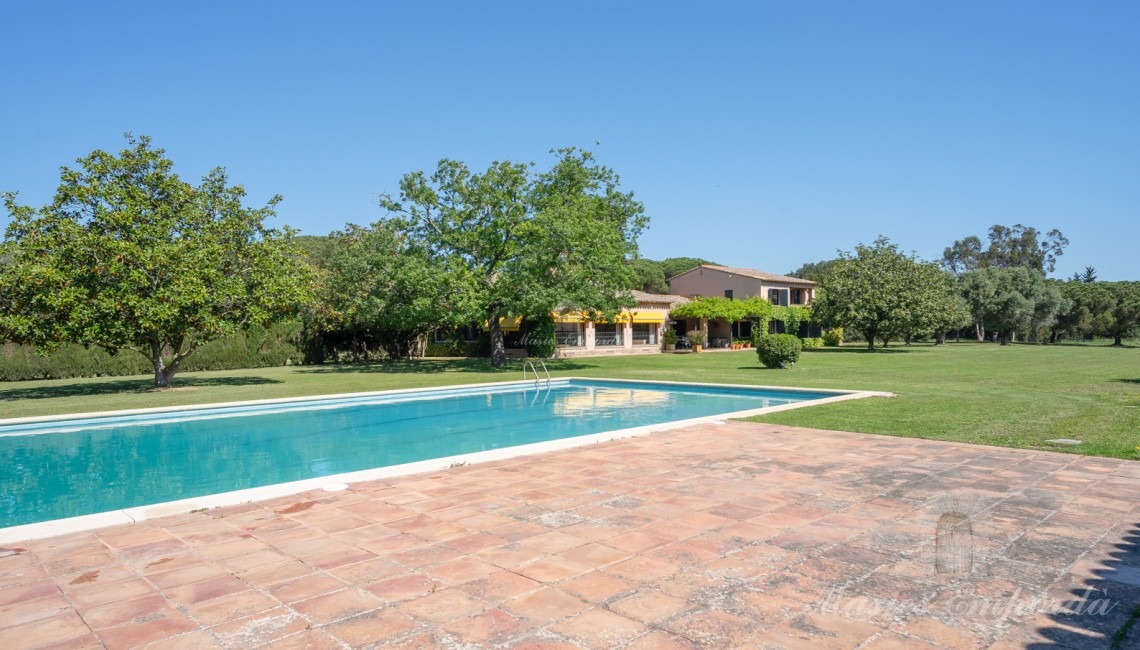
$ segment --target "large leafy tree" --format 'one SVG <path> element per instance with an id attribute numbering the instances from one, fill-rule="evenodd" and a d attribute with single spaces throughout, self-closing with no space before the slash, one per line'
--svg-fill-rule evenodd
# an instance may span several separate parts
<path id="1" fill-rule="evenodd" d="M 1064 284 L 1063 290 L 1070 303 L 1068 308 L 1059 318 L 1058 329 L 1087 338 L 1105 336 L 1113 338 L 1114 345 L 1121 346 L 1124 338 L 1133 334 L 1140 328 L 1140 282 L 1091 282 L 1072 280 Z"/>
<path id="2" fill-rule="evenodd" d="M 629 193 L 620 192 L 618 176 L 610 169 L 597 164 L 590 153 L 574 149 L 556 150 L 557 160 L 550 170 L 535 174 L 531 165 L 496 161 L 484 173 L 474 173 L 461 162 L 443 159 L 430 177 L 419 171 L 405 175 L 401 181 L 399 197 L 383 196 L 380 202 L 434 258 L 446 262 L 455 280 L 465 287 L 475 308 L 465 317 L 486 319 L 490 333 L 492 365 L 500 367 L 507 363 L 500 318 L 543 314 L 563 306 L 613 316 L 620 308 L 634 305 L 628 292 L 633 276 L 628 260 L 636 254 L 636 240 L 647 223 L 642 205 Z"/>
<path id="3" fill-rule="evenodd" d="M 1017 331 L 1041 327 L 1047 328 L 1053 325 L 1065 306 L 1065 299 L 1059 288 L 1047 280 L 1041 272 L 1020 266 L 1008 268 L 988 268 L 976 269 L 962 276 L 961 281 L 962 292 L 972 315 L 981 326 L 997 331 L 1003 345 L 1009 344 Z"/>
<path id="4" fill-rule="evenodd" d="M 275 197 L 263 208 L 245 208 L 243 187 L 230 184 L 223 169 L 212 170 L 197 187 L 180 179 L 161 149 L 152 148 L 150 138 L 128 136 L 128 147 L 117 155 L 99 150 L 78 160 L 78 169 L 64 167 L 54 201 L 38 209 L 18 204 L 14 193 L 3 195 L 11 220 L 4 243 L 5 264 L 0 279 L 0 336 L 49 351 L 65 341 L 98 346 L 113 352 L 131 349 L 152 361 L 156 387 L 168 387 L 183 361 L 201 345 L 255 324 L 264 324 L 292 313 L 311 296 L 311 277 L 291 240 L 292 231 L 264 227 L 280 197 Z"/>
<path id="5" fill-rule="evenodd" d="M 948 324 L 942 322 L 942 313 L 933 309 L 950 301 L 948 285 L 941 280 L 939 271 L 931 264 L 922 262 L 905 254 L 885 237 L 880 237 L 871 245 L 858 244 L 853 253 L 842 252 L 830 270 L 820 278 L 818 286 L 819 296 L 813 308 L 815 320 L 826 325 L 841 326 L 861 333 L 867 341 L 869 350 L 874 350 L 876 339 L 881 339 L 885 346 L 892 338 L 928 333 Z"/>
<path id="6" fill-rule="evenodd" d="M 1054 271 L 1057 258 L 1061 256 L 1070 241 L 1057 229 L 1044 233 L 1035 228 L 1016 224 L 1011 227 L 996 224 L 988 230 L 988 247 L 976 236 L 965 237 L 944 250 L 942 264 L 949 270 L 958 275 L 977 269 L 991 267 L 1004 268 L 1023 267 L 1049 274 Z"/>
<path id="7" fill-rule="evenodd" d="M 421 339 L 438 327 L 452 322 L 452 314 L 464 312 L 467 307 L 462 287 L 455 287 L 444 261 L 435 259 L 395 223 L 383 221 L 368 228 L 350 224 L 345 231 L 332 233 L 322 299 L 327 307 L 323 337 L 360 354 L 379 347 L 392 359 L 402 359 L 414 355 Z"/>

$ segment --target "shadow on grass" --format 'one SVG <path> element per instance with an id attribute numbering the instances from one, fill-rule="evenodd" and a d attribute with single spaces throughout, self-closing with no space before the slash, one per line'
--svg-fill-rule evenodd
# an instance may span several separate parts
<path id="1" fill-rule="evenodd" d="M 1140 524 L 1133 524 L 1122 540 L 1114 544 L 1107 557 L 1089 558 L 1099 560 L 1100 568 L 1091 569 L 1096 577 L 1084 580 L 1080 586 L 1073 586 L 1070 591 L 1073 598 L 1047 616 L 1057 625 L 1037 628 L 1037 633 L 1049 641 L 1027 644 L 1027 650 L 1095 647 L 1116 650 L 1140 647 L 1140 630 L 1136 627 L 1140 619 Z"/>
<path id="2" fill-rule="evenodd" d="M 1047 345 L 1059 347 L 1105 348 L 1126 349 L 1135 349 L 1140 348 L 1140 345 L 1127 343 L 1118 346 L 1109 341 L 1089 341 L 1085 342 L 1073 341 L 1060 341 Z"/>
<path id="3" fill-rule="evenodd" d="M 809 348 L 802 350 L 806 353 L 835 353 L 880 354 L 909 353 L 913 350 L 902 348 L 882 348 L 878 347 L 873 350 L 868 350 L 865 346 L 857 347 L 848 347 L 831 347 Z"/>
<path id="4" fill-rule="evenodd" d="M 139 378 L 100 382 L 67 384 L 37 387 L 0 389 L 0 400 L 41 399 L 81 397 L 120 394 L 140 394 L 156 392 L 152 378 Z M 224 386 L 244 386 L 283 383 L 278 380 L 262 377 L 175 377 L 172 389 L 196 388 Z"/>
<path id="5" fill-rule="evenodd" d="M 296 372 L 316 374 L 352 373 L 397 374 L 435 374 L 448 372 L 473 373 L 520 374 L 522 370 L 522 360 L 510 359 L 503 368 L 494 368 L 488 359 L 421 359 L 398 361 L 313 365 L 304 367 Z M 552 372 L 579 370 L 596 367 L 595 365 L 587 364 L 574 360 L 546 360 L 546 366 Z"/>
<path id="6" fill-rule="evenodd" d="M 1123 378 L 1119 379 L 1115 379 L 1111 380 L 1112 382 L 1119 383 L 1140 384 L 1140 379 L 1128 379 Z"/>

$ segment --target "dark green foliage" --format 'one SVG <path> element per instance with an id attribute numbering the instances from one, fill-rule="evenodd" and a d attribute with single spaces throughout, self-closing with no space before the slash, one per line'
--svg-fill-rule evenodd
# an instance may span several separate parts
<path id="1" fill-rule="evenodd" d="M 556 350 L 555 329 L 551 318 L 547 316 L 534 318 L 530 317 L 526 318 L 526 348 L 529 356 L 543 358 L 552 358 Z"/>
<path id="2" fill-rule="evenodd" d="M 428 357 L 464 357 L 464 358 L 485 356 L 489 355 L 489 342 L 485 338 L 479 341 L 470 341 L 452 340 L 444 342 L 431 342 L 426 345 L 423 356 Z"/>
<path id="3" fill-rule="evenodd" d="M 281 197 L 274 197 L 262 208 L 244 207 L 245 189 L 231 184 L 223 168 L 215 168 L 195 186 L 180 179 L 162 150 L 151 147 L 149 138 L 128 138 L 128 147 L 117 155 L 98 150 L 79 160 L 77 169 L 62 167 L 54 201 L 38 209 L 18 204 L 14 193 L 2 195 L 11 218 L 0 253 L 4 267 L 0 287 L 0 337 L 33 345 L 48 353 L 65 342 L 100 347 L 110 352 L 131 350 L 151 361 L 157 387 L 166 387 L 191 354 L 211 341 L 226 338 L 253 325 L 264 325 L 295 315 L 311 297 L 312 275 L 288 228 L 277 230 L 265 227 Z"/>
<path id="4" fill-rule="evenodd" d="M 797 336 L 790 334 L 775 334 L 762 337 L 757 346 L 757 352 L 760 362 L 766 367 L 775 369 L 788 367 L 797 361 L 804 345 Z"/>
<path id="5" fill-rule="evenodd" d="M 985 247 L 978 236 L 965 237 L 944 250 L 942 264 L 949 271 L 958 274 L 981 268 L 1005 268 L 1022 267 L 1048 274 L 1054 270 L 1056 259 L 1062 255 L 1070 241 L 1057 229 L 1043 233 L 1032 227 L 1016 224 L 1012 227 L 993 225 L 988 232 L 989 245 Z"/>
<path id="6" fill-rule="evenodd" d="M 661 263 L 642 258 L 629 261 L 635 279 L 629 288 L 651 293 L 663 294 L 668 292 L 668 286 L 665 275 L 662 269 Z"/>
<path id="7" fill-rule="evenodd" d="M 441 160 L 434 173 L 415 172 L 404 175 L 397 196 L 382 196 L 379 204 L 390 212 L 389 221 L 408 234 L 410 241 L 446 269 L 465 299 L 453 316 L 456 321 L 488 321 L 492 366 L 503 367 L 507 359 L 500 318 L 547 313 L 559 307 L 590 310 L 610 317 L 635 303 L 627 291 L 634 282 L 632 268 L 625 262 L 636 257 L 636 240 L 648 221 L 641 203 L 619 188 L 618 176 L 608 168 L 598 165 L 590 153 L 572 149 L 555 150 L 556 162 L 547 172 L 535 173 L 532 165 L 497 161 L 481 174 L 454 160 Z"/>
<path id="8" fill-rule="evenodd" d="M 822 277 L 832 269 L 839 260 L 835 259 L 830 259 L 812 263 L 806 263 L 794 271 L 787 274 L 790 276 L 818 282 Z"/>
<path id="9" fill-rule="evenodd" d="M 663 260 L 659 263 L 666 279 L 671 278 L 705 264 L 716 264 L 715 262 L 693 257 L 676 257 Z"/>
<path id="10" fill-rule="evenodd" d="M 85 348 L 77 344 L 63 344 L 55 352 L 45 355 L 37 354 L 33 346 L 9 343 L 0 345 L 0 381 L 19 381 L 45 379 L 66 379 L 82 377 L 127 376 L 153 372 L 152 364 L 143 356 L 126 352 L 111 354 L 98 347 Z M 301 345 L 302 324 L 298 321 L 286 321 L 266 327 L 255 326 L 229 337 L 212 341 L 203 346 L 183 364 L 182 371 L 221 370 L 278 366 L 301 363 L 304 357 Z"/>
<path id="11" fill-rule="evenodd" d="M 1012 342 L 1016 332 L 1031 332 L 1039 328 L 1051 328 L 1057 321 L 1057 316 L 1067 308 L 1067 301 L 1059 288 L 1045 278 L 1043 273 L 1023 266 L 1005 268 L 989 267 L 973 270 L 963 275 L 960 282 L 961 290 L 973 319 L 987 330 L 997 332 L 1003 345 Z"/>

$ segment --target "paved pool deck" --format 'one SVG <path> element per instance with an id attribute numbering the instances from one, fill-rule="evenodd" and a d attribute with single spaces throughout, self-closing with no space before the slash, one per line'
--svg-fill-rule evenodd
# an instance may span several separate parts
<path id="1" fill-rule="evenodd" d="M 317 648 L 397 647 L 402 648 L 1085 648 L 1106 647 L 1140 602 L 1140 462 L 738 422 L 710 424 L 538 455 L 353 485 L 343 492 L 323 491 L 0 547 L 0 647 Z M 1140 622 L 1123 647 L 1140 647 Z"/>

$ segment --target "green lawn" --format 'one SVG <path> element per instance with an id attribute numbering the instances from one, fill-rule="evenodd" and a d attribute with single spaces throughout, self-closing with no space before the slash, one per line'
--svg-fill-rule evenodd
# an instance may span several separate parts
<path id="1" fill-rule="evenodd" d="M 941 346 L 895 347 L 869 354 L 855 347 L 806 351 L 794 370 L 777 371 L 759 368 L 753 351 L 581 359 L 551 362 L 553 374 L 561 375 L 775 385 L 889 391 L 899 396 L 889 399 L 867 399 L 809 408 L 755 418 L 764 422 L 1017 447 L 1046 447 L 1069 452 L 1135 459 L 1140 442 L 1140 349 L 1097 345 L 1021 346 L 963 343 Z M 492 371 L 486 360 L 427 360 L 406 363 L 272 368 L 180 374 L 172 391 L 153 391 L 148 377 L 0 383 L 0 418 L 389 389 L 520 379 L 519 361 L 505 371 Z M 1085 441 L 1077 447 L 1051 447 L 1045 440 L 1069 437 Z"/>

